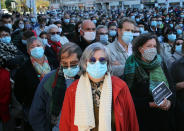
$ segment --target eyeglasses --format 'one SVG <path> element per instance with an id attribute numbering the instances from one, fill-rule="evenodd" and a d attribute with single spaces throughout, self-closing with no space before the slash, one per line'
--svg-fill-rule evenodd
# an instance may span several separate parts
<path id="1" fill-rule="evenodd" d="M 52 32 L 49 34 L 53 35 L 57 34 L 60 35 L 60 32 Z"/>
<path id="2" fill-rule="evenodd" d="M 77 68 L 78 64 L 76 65 L 65 66 L 61 66 L 63 67 L 63 69 L 73 68 L 71 69 Z"/>
<path id="3" fill-rule="evenodd" d="M 95 64 L 96 62 L 97 61 L 98 61 L 102 64 L 106 64 L 107 62 L 106 58 L 102 57 L 101 56 L 98 60 L 94 57 L 91 57 L 89 60 L 89 61 L 91 64 Z"/>

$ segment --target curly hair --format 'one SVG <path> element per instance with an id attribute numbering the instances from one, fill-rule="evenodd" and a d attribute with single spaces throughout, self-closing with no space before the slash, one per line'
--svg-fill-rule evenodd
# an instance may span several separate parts
<path id="1" fill-rule="evenodd" d="M 143 46 L 148 40 L 155 39 L 156 41 L 157 46 L 156 46 L 158 54 L 160 53 L 160 44 L 158 40 L 156 35 L 151 33 L 145 33 L 147 34 L 143 34 L 138 37 L 135 38 L 132 43 L 133 45 L 132 50 L 133 48 L 133 53 L 135 56 L 140 58 L 141 57 L 141 53 L 139 52 L 139 48 Z"/>

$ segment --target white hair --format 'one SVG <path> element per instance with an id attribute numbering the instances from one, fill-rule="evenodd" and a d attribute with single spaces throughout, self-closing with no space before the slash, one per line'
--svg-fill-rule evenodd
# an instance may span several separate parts
<path id="1" fill-rule="evenodd" d="M 58 25 L 52 24 L 48 26 L 46 30 L 47 33 L 49 33 L 51 29 L 55 28 L 59 30 L 60 29 L 56 26 Z"/>

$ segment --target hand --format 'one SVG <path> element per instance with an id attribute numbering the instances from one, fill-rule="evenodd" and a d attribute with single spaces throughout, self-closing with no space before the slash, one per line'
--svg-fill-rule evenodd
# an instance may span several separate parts
<path id="1" fill-rule="evenodd" d="M 158 107 L 161 109 L 166 111 L 170 109 L 171 105 L 171 102 L 169 100 L 165 99 L 164 100 L 160 106 Z"/>
<path id="2" fill-rule="evenodd" d="M 179 90 L 184 88 L 184 81 L 182 82 L 176 83 L 176 89 Z"/>
<path id="3" fill-rule="evenodd" d="M 171 105 L 171 102 L 169 100 L 165 99 L 164 100 L 160 106 L 156 105 L 155 102 L 149 102 L 149 106 L 152 108 L 159 108 L 163 110 L 167 110 L 166 111 L 170 109 Z"/>
<path id="4" fill-rule="evenodd" d="M 155 104 L 155 102 L 149 102 L 149 106 L 152 108 L 158 108 L 158 105 Z"/>

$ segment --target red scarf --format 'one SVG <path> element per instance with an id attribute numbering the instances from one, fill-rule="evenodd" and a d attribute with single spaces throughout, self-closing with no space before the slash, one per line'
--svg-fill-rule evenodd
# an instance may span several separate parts
<path id="1" fill-rule="evenodd" d="M 49 40 L 48 41 L 49 45 L 51 45 L 51 46 L 56 53 L 58 54 L 61 47 L 61 43 L 60 42 L 56 42 Z"/>
<path id="2" fill-rule="evenodd" d="M 7 69 L 1 68 L 0 69 L 0 120 L 4 121 L 2 122 L 6 122 L 10 119 L 9 108 L 11 93 L 11 86 L 10 79 L 10 75 L 9 71 L 5 70 Z"/>

